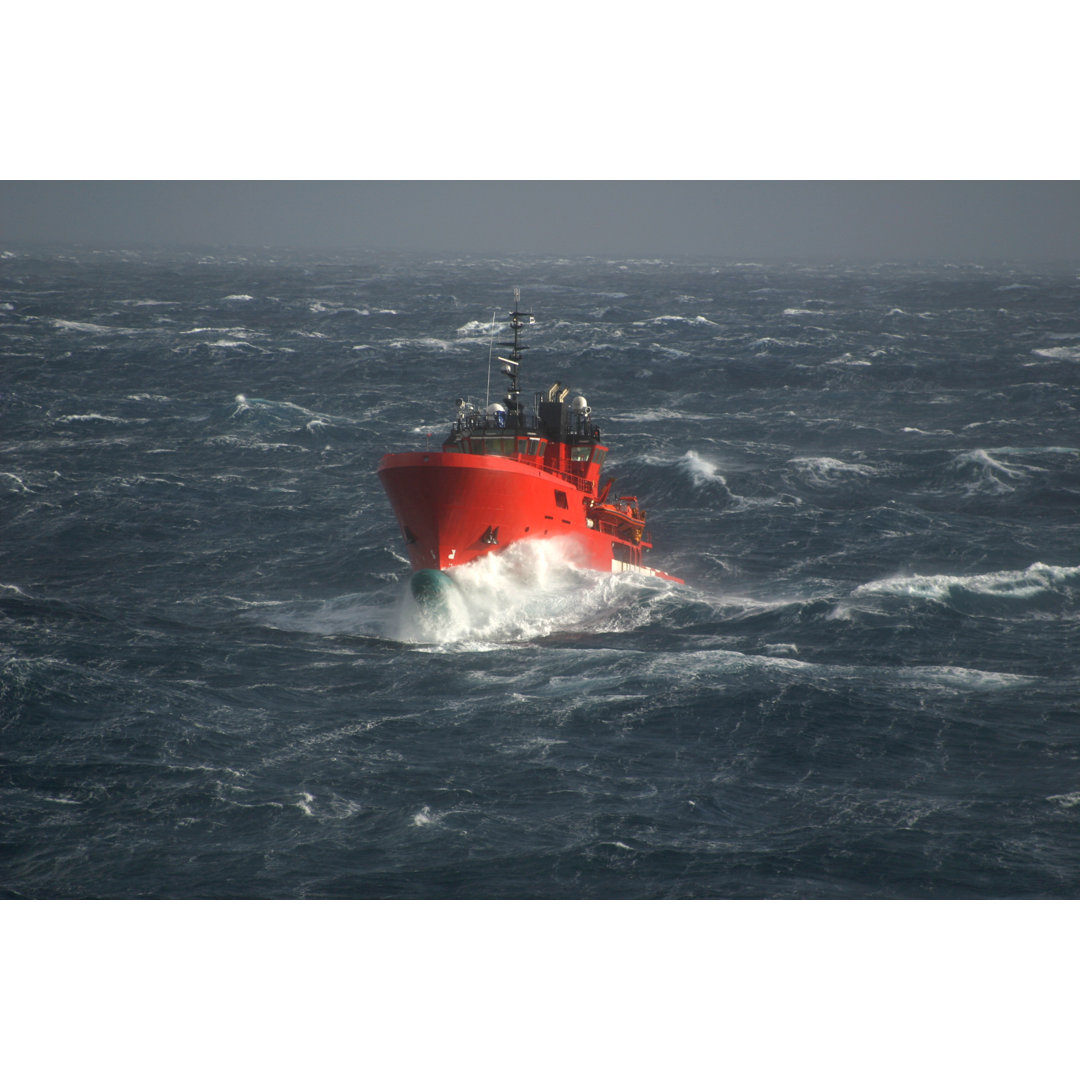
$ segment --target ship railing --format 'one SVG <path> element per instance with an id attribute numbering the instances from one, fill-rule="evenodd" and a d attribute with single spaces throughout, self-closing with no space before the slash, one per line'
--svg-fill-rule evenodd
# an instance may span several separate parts
<path id="1" fill-rule="evenodd" d="M 539 427 L 537 417 L 523 412 L 518 415 L 518 422 L 512 424 L 507 414 L 502 414 L 506 419 L 505 424 L 492 423 L 488 417 L 478 411 L 458 418 L 454 421 L 453 430 L 460 432 L 478 432 L 496 434 L 506 434 L 524 430 L 535 430 Z"/>
<path id="2" fill-rule="evenodd" d="M 594 486 L 593 482 L 567 472 L 544 465 L 538 465 L 541 471 L 557 476 L 561 479 L 571 484 L 584 493 L 591 494 L 594 490 Z"/>

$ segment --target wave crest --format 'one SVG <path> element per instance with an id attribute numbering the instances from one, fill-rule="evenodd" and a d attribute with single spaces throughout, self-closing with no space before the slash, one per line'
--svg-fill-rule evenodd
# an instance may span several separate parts
<path id="1" fill-rule="evenodd" d="M 972 575 L 916 575 L 900 576 L 867 583 L 854 590 L 853 596 L 900 596 L 945 602 L 961 594 L 1018 600 L 1032 599 L 1041 595 L 1070 595 L 1080 580 L 1080 567 L 1053 566 L 1036 562 L 1023 571 L 1001 571 Z"/>

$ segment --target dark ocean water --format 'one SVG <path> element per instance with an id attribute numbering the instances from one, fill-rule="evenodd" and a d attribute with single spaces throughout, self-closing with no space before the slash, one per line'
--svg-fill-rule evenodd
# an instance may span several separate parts
<path id="1" fill-rule="evenodd" d="M 10 898 L 1072 898 L 1080 894 L 1080 280 L 1076 266 L 798 266 L 652 261 L 333 257 L 284 253 L 18 252 L 0 259 L 0 890 Z M 408 564 L 375 471 L 381 453 L 438 443 L 460 397 L 484 398 L 491 316 L 509 311 L 514 285 L 535 317 L 521 381 L 531 392 L 559 378 L 584 391 L 611 448 L 610 471 L 649 511 L 656 565 L 686 579 L 686 586 L 581 572 L 543 544 L 465 570 L 468 620 L 426 627 L 407 601 Z"/>

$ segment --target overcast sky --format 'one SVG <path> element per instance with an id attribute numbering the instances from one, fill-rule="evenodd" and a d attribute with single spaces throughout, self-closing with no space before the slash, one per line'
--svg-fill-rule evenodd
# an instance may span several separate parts
<path id="1" fill-rule="evenodd" d="M 16 5 L 6 16 L 11 48 L 0 66 L 0 86 L 8 103 L 0 163 L 0 247 L 15 248 L 39 242 L 101 245 L 218 244 L 445 252 L 785 259 L 1080 259 L 1080 146 L 1075 137 L 1075 41 L 1063 6 L 1039 0 L 1007 12 L 936 0 L 870 7 L 859 0 L 774 0 L 762 5 L 704 5 L 696 0 L 669 0 L 659 8 L 627 8 L 610 0 L 550 0 L 541 8 L 481 0 L 389 6 L 310 0 L 303 6 L 188 0 L 181 6 L 102 0 L 94 5 Z"/>
<path id="2" fill-rule="evenodd" d="M 720 258 L 867 259 L 1080 259 L 1080 182 L 794 181 L 377 181 L 371 182 L 11 181 L 0 183 L 0 245 L 10 248 L 42 242 L 115 246 L 223 244 L 429 252 L 697 256 Z"/>

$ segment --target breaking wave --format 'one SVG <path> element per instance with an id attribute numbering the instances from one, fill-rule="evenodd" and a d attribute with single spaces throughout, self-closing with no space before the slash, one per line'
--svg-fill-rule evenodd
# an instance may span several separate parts
<path id="1" fill-rule="evenodd" d="M 838 484 L 849 483 L 854 480 L 865 480 L 877 475 L 878 469 L 864 464 L 849 463 L 830 457 L 798 457 L 791 459 L 790 464 L 794 465 L 803 476 L 806 482 L 814 486 L 824 487 Z"/>
<path id="2" fill-rule="evenodd" d="M 898 596 L 945 602 L 962 595 L 989 597 L 1000 599 L 1026 600 L 1045 595 L 1072 597 L 1080 581 L 1080 567 L 1057 566 L 1035 563 L 1024 570 L 995 572 L 973 575 L 909 575 L 884 579 L 863 585 L 854 590 L 853 596 Z"/>

